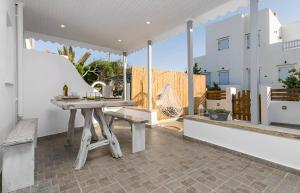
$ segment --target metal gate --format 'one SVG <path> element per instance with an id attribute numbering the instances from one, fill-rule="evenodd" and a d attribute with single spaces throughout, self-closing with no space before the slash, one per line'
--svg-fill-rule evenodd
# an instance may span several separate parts
<path id="1" fill-rule="evenodd" d="M 239 91 L 235 94 L 232 95 L 232 113 L 233 119 L 235 119 L 249 121 L 251 120 L 251 115 L 250 106 L 251 102 L 250 95 L 250 91 L 248 90 L 242 90 L 244 91 Z"/>

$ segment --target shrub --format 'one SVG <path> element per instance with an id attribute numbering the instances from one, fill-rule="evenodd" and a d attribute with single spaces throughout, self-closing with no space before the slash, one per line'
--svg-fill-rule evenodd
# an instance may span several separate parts
<path id="1" fill-rule="evenodd" d="M 297 69 L 295 68 L 291 70 L 290 69 L 288 77 L 284 80 L 281 80 L 282 84 L 283 82 L 283 87 L 289 89 L 291 89 L 300 88 L 300 70 L 299 68 Z"/>

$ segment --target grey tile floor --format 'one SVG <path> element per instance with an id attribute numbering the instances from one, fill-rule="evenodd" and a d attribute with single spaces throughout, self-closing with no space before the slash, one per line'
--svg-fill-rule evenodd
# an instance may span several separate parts
<path id="1" fill-rule="evenodd" d="M 81 171 L 76 171 L 71 167 L 76 157 L 80 142 L 81 132 L 76 132 L 76 139 L 74 149 L 64 147 L 65 138 L 65 134 L 61 134 L 45 138 L 39 139 L 36 155 L 36 181 L 34 186 L 16 191 L 16 193 L 30 192 L 35 193 L 145 193 L 149 192 L 158 193 L 270 193 L 300 193 L 300 176 L 295 175 L 282 170 L 273 168 L 255 161 L 217 149 L 208 145 L 190 141 L 182 138 L 181 134 L 170 133 L 160 128 L 152 129 L 147 129 L 147 140 L 146 151 L 135 154 L 131 154 L 131 137 L 129 128 L 122 123 L 114 130 L 119 140 L 124 156 L 120 159 L 113 159 L 107 146 L 94 150 L 89 153 L 85 167 Z"/>

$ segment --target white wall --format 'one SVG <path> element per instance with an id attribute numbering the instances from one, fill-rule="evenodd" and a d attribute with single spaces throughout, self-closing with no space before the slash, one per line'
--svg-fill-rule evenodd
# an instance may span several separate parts
<path id="1" fill-rule="evenodd" d="M 16 25 L 15 10 L 14 1 L 8 0 L 1 0 L 0 3 L 0 59 L 0 102 L 0 143 L 2 143 L 9 133 L 14 126 L 16 121 L 16 58 L 16 30 Z M 1 149 L 0 158 L 0 168 L 2 171 L 2 151 Z M 9 15 L 10 25 L 7 25 L 7 17 Z"/>
<path id="2" fill-rule="evenodd" d="M 49 135 L 66 131 L 68 123 L 69 112 L 62 110 L 50 103 L 50 101 L 54 96 L 61 95 L 64 83 L 66 83 L 69 87 L 70 92 L 74 91 L 82 96 L 86 96 L 86 92 L 92 92 L 93 89 L 84 81 L 71 63 L 64 57 L 54 54 L 24 49 L 24 84 L 23 82 L 24 90 L 24 118 L 39 118 L 38 137 Z M 83 121 L 81 112 L 77 112 L 76 122 L 76 126 L 83 126 Z"/>
<path id="3" fill-rule="evenodd" d="M 226 99 L 221 99 L 223 100 L 206 100 L 206 108 L 209 109 L 226 109 Z"/>
<path id="4" fill-rule="evenodd" d="M 300 111 L 300 102 L 298 101 L 272 101 L 270 102 L 269 111 L 269 121 L 272 122 L 280 123 L 293 124 L 300 125 L 300 117 L 299 119 Z M 286 106 L 287 109 L 285 110 L 282 109 L 283 106 Z"/>
<path id="5" fill-rule="evenodd" d="M 200 140 L 220 146 L 240 152 L 250 155 L 279 164 L 299 170 L 300 170 L 300 154 L 294 152 L 293 150 L 300 148 L 300 140 L 292 139 L 270 135 L 262 134 L 256 132 L 252 132 L 239 129 L 225 127 L 196 121 L 188 120 L 184 119 L 184 135 L 192 138 Z"/>

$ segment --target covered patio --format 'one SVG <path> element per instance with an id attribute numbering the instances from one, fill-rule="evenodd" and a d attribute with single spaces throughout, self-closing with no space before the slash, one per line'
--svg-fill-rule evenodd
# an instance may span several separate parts
<path id="1" fill-rule="evenodd" d="M 36 160 L 36 177 L 35 185 L 15 192 L 40 193 L 126 193 L 124 192 L 145 193 L 149 192 L 158 193 L 258 193 L 264 192 L 289 193 L 296 193 L 300 192 L 300 176 L 277 167 L 267 165 L 263 162 L 203 143 L 187 140 L 183 138 L 181 133 L 173 132 L 158 127 L 147 130 L 146 144 L 147 150 L 143 152 L 135 154 L 131 154 L 131 145 L 129 129 L 129 125 L 123 122 L 118 122 L 115 128 L 115 133 L 118 137 L 120 143 L 124 154 L 122 159 L 115 159 L 110 156 L 108 148 L 98 149 L 89 154 L 85 167 L 81 170 L 75 171 L 72 166 L 73 162 L 76 157 L 80 142 L 81 132 L 76 132 L 75 139 L 75 149 L 73 150 L 64 148 L 65 138 L 65 134 L 59 134 L 39 139 Z"/>
<path id="2" fill-rule="evenodd" d="M 14 168 L 20 168 L 20 164 L 13 166 L 8 162 L 16 157 L 8 159 L 4 156 L 5 173 L 10 173 L 13 178 L 3 178 L 4 192 L 14 192 L 47 193 L 68 193 L 75 192 L 86 193 L 157 192 L 217 193 L 246 192 L 280 192 L 293 193 L 300 192 L 300 177 L 297 169 L 286 167 L 209 144 L 184 137 L 182 132 L 168 131 L 154 124 L 155 114 L 152 91 L 152 45 L 182 32 L 186 32 L 188 91 L 188 114 L 193 117 L 195 110 L 194 83 L 193 74 L 193 28 L 197 26 L 236 10 L 241 7 L 250 5 L 252 45 L 258 45 L 258 0 L 187 0 L 152 1 L 142 0 L 113 1 L 105 0 L 101 1 L 41 0 L 24 0 L 16 1 L 5 0 L 0 3 L 0 14 L 4 16 L 0 28 L 1 40 L 6 43 L 0 50 L 1 57 L 7 58 L 1 67 L 0 73 L 4 87 L 0 88 L 4 95 L 0 97 L 4 104 L 0 119 L 4 124 L 1 139 L 5 147 L 11 146 L 18 147 L 30 142 L 30 153 L 25 160 L 35 164 L 28 166 L 28 170 L 34 169 L 34 182 L 28 187 L 11 187 L 11 179 L 17 179 L 21 182 L 33 177 L 25 173 L 14 175 Z M 82 96 L 93 90 L 73 75 L 74 71 L 61 57 L 51 56 L 47 53 L 40 54 L 24 49 L 24 40 L 30 38 L 58 43 L 66 45 L 108 52 L 122 56 L 124 88 L 122 100 L 109 99 L 100 101 L 87 102 L 87 98 L 81 101 L 60 102 L 55 96 L 60 94 L 62 85 L 69 84 Z M 128 96 L 126 71 L 128 55 L 147 47 L 147 98 L 148 109 L 130 114 L 130 110 L 124 110 L 121 115 L 111 112 L 113 108 L 132 105 L 132 101 Z M 251 123 L 255 125 L 259 123 L 258 100 L 258 73 L 259 69 L 258 46 L 251 48 Z M 32 131 L 32 136 L 21 142 L 6 140 L 17 123 L 28 118 L 37 118 L 39 123 L 36 131 Z M 119 118 L 130 122 L 118 121 L 112 126 L 113 116 L 110 122 L 104 115 L 106 111 Z M 45 71 L 36 77 L 32 73 L 37 71 L 35 64 L 42 64 Z M 17 155 L 26 152 L 17 148 L 12 155 L 17 157 L 16 163 L 24 163 Z M 76 110 L 81 110 L 83 118 L 75 119 Z M 100 125 L 93 127 L 93 115 Z M 143 125 L 147 121 L 152 129 Z M 19 127 L 19 133 L 27 131 Z M 58 74 L 60 76 L 51 75 L 50 72 Z M 52 104 L 58 105 L 59 109 Z"/>

